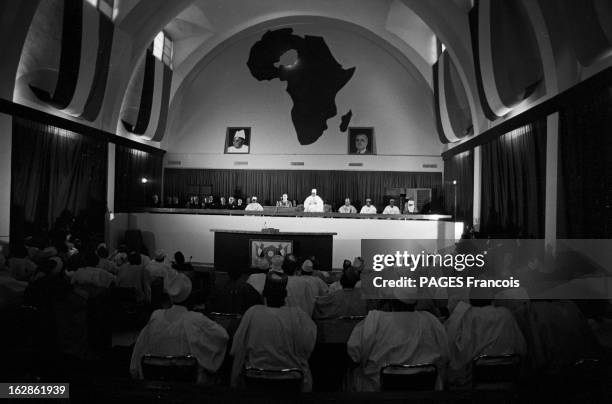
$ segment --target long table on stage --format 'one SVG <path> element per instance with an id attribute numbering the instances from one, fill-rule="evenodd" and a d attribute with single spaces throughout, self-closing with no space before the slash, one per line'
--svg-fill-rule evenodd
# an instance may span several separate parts
<path id="1" fill-rule="evenodd" d="M 258 241 L 271 242 L 281 242 L 290 241 L 292 246 L 292 252 L 298 256 L 304 257 L 314 255 L 324 268 L 332 268 L 333 238 L 337 233 L 323 232 L 273 232 L 264 230 L 260 231 L 253 231 L 218 229 L 210 229 L 214 234 L 214 264 L 216 269 L 223 269 L 238 265 L 242 268 L 248 268 L 252 266 L 251 258 L 252 248 L 251 243 L 257 244 Z"/>
<path id="2" fill-rule="evenodd" d="M 271 208 L 264 211 L 254 211 L 168 208 L 144 209 L 127 213 L 109 213 L 107 233 L 110 245 L 116 245 L 127 229 L 139 229 L 142 233 L 144 242 L 150 252 L 162 247 L 170 254 L 180 250 L 188 257 L 193 257 L 193 261 L 208 264 L 215 262 L 215 229 L 232 229 L 223 231 L 242 234 L 239 238 L 246 239 L 260 232 L 264 228 L 274 228 L 283 233 L 337 233 L 326 237 L 332 240 L 333 247 L 330 267 L 341 268 L 344 259 L 361 255 L 361 239 L 423 239 L 452 240 L 459 238 L 463 230 L 463 223 L 452 221 L 449 215 L 425 215 L 421 214 L 403 215 L 342 214 L 333 212 L 317 213 L 308 213 Z M 233 254 L 244 254 L 246 250 L 241 248 L 242 252 L 233 252 Z M 321 259 L 319 253 L 314 255 Z M 225 250 L 224 254 L 231 251 Z"/>

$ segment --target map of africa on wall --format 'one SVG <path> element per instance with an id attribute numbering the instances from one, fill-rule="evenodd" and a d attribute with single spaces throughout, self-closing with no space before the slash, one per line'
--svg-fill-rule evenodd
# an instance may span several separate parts
<path id="1" fill-rule="evenodd" d="M 293 102 L 291 116 L 297 135 L 298 140 L 301 145 L 308 145 L 316 142 L 327 128 L 327 120 L 337 115 L 337 108 L 335 102 L 337 92 L 344 87 L 354 74 L 355 66 L 345 70 L 335 59 L 322 37 L 308 35 L 301 37 L 293 34 L 291 27 L 266 32 L 261 39 L 252 46 L 247 65 L 253 77 L 260 81 L 265 80 L 271 80 L 277 78 L 282 81 L 287 81 L 287 91 Z M 297 63 L 293 66 L 276 65 L 282 55 L 289 50 L 295 50 L 297 54 Z M 341 126 L 346 130 L 351 114 L 347 113 L 343 117 Z"/>

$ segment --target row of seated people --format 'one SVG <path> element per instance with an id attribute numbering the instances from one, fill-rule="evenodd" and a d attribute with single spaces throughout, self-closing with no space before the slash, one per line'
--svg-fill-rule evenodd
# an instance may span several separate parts
<path id="1" fill-rule="evenodd" d="M 440 314 L 404 289 L 387 301 L 370 302 L 362 298 L 359 285 L 362 261 L 345 262 L 341 279 L 329 285 L 323 271 L 314 270 L 311 259 L 300 263 L 293 255 L 272 257 L 269 270 L 262 265 L 263 273 L 251 275 L 245 282 L 240 271 L 230 271 L 230 280 L 214 290 L 204 313 L 216 312 L 235 313 L 239 316 L 238 324 L 226 329 L 203 313 L 189 310 L 192 288 L 190 279 L 167 263 L 164 254 L 160 252 L 144 266 L 140 254 L 127 253 L 128 262 L 118 266 L 118 271 L 97 268 L 94 255 L 86 253 L 86 265 L 74 271 L 58 270 L 59 260 L 48 251 L 35 259 L 39 265 L 29 282 L 30 296 L 37 288 L 41 294 L 51 283 L 47 280 L 61 278 L 79 290 L 89 292 L 88 286 L 110 288 L 123 282 L 122 272 L 139 272 L 138 281 L 127 283 L 141 290 L 146 301 L 146 275 L 163 279 L 164 289 L 172 303 L 153 313 L 140 333 L 133 351 L 130 369 L 134 377 L 142 377 L 141 361 L 144 355 L 192 355 L 198 360 L 202 382 L 220 369 L 228 350 L 232 361 L 231 386 L 240 387 L 243 381 L 241 376 L 245 368 L 279 369 L 296 368 L 303 374 L 303 391 L 313 388 L 309 360 L 317 339 L 317 322 L 354 316 L 365 316 L 351 332 L 346 342 L 346 353 L 354 364 L 347 369 L 344 388 L 350 391 L 376 391 L 380 388 L 379 371 L 386 364 L 434 364 L 438 372 L 436 387 L 469 385 L 472 359 L 481 355 L 517 354 L 528 360 L 531 367 L 537 369 L 556 363 L 566 363 L 581 357 L 596 355 L 597 348 L 584 319 L 570 302 L 532 302 L 514 310 L 492 305 L 490 296 L 459 303 L 448 309 L 450 315 L 443 324 Z M 11 273 L 1 261 L 1 273 Z"/>
<path id="2" fill-rule="evenodd" d="M 222 196 L 217 199 L 212 196 L 205 197 L 191 196 L 187 202 L 181 205 L 178 197 L 168 197 L 166 203 L 165 207 L 182 207 L 194 209 L 217 209 L 234 210 L 257 211 L 264 211 L 263 207 L 255 195 L 244 198 L 231 196 L 228 198 Z M 351 213 L 374 214 L 378 213 L 387 214 L 417 214 L 419 211 L 414 200 L 410 197 L 404 205 L 403 212 L 397 204 L 395 199 L 391 198 L 386 206 L 381 210 L 374 205 L 371 198 L 366 198 L 365 203 L 359 210 L 353 205 L 350 198 L 345 198 L 344 203 L 335 210 L 339 213 Z M 281 199 L 275 202 L 275 206 L 280 207 L 292 207 L 299 211 L 308 211 L 304 204 L 300 204 L 295 200 L 291 201 L 287 199 L 287 194 L 284 194 Z M 321 212 L 331 212 L 333 209 L 329 203 L 321 201 Z M 159 198 L 155 194 L 152 203 L 152 207 L 160 207 Z M 266 205 L 270 205 L 269 201 L 266 201 Z"/>

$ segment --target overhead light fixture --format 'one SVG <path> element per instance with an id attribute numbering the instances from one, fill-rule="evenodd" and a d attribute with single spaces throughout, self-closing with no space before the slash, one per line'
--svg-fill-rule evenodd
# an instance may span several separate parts
<path id="1" fill-rule="evenodd" d="M 142 178 L 141 179 L 141 183 L 144 184 L 148 183 L 148 179 L 144 177 Z"/>

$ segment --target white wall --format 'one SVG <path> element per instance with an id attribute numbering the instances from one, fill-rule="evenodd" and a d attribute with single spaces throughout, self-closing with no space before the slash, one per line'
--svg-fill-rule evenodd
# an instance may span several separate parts
<path id="1" fill-rule="evenodd" d="M 214 234 L 210 229 L 245 230 L 259 231 L 265 226 L 276 228 L 283 232 L 337 232 L 333 239 L 333 254 L 332 265 L 336 268 L 341 268 L 344 259 L 361 255 L 361 239 L 436 239 L 440 241 L 440 248 L 460 237 L 463 230 L 463 223 L 437 221 L 403 220 L 349 219 L 336 218 L 249 216 L 166 214 L 137 213 L 139 214 L 114 214 L 114 219 L 110 222 L 111 248 L 115 247 L 118 240 L 126 229 L 141 229 L 145 243 L 150 252 L 161 247 L 170 253 L 180 250 L 188 257 L 193 256 L 193 262 L 214 263 Z"/>
<path id="2" fill-rule="evenodd" d="M 259 82 L 252 77 L 246 64 L 251 46 L 262 37 L 263 31 L 240 40 L 227 47 L 199 72 L 182 99 L 172 105 L 169 130 L 161 146 L 169 152 L 165 160 L 179 160 L 189 162 L 190 167 L 215 168 L 233 168 L 233 160 L 248 161 L 250 166 L 258 168 L 279 168 L 275 164 L 265 162 L 291 155 L 291 161 L 309 161 L 312 166 L 303 169 L 312 169 L 324 164 L 326 169 L 347 169 L 347 134 L 339 131 L 340 117 L 350 109 L 354 112 L 350 126 L 374 126 L 377 156 L 367 158 L 368 170 L 376 170 L 378 165 L 385 165 L 386 169 L 406 171 L 405 166 L 421 167 L 425 160 L 438 162 L 441 169 L 440 152 L 442 148 L 435 131 L 432 93 L 426 83 L 409 72 L 389 53 L 374 43 L 352 31 L 313 24 L 295 26 L 294 34 L 322 36 L 336 59 L 344 68 L 357 67 L 354 76 L 338 93 L 336 99 L 338 114 L 327 122 L 328 128 L 315 144 L 305 146 L 299 145 L 290 114 L 293 103 L 285 89 L 287 83 L 277 80 Z M 251 126 L 251 155 L 223 155 L 227 126 Z M 392 164 L 385 164 L 389 156 L 397 156 Z"/>

